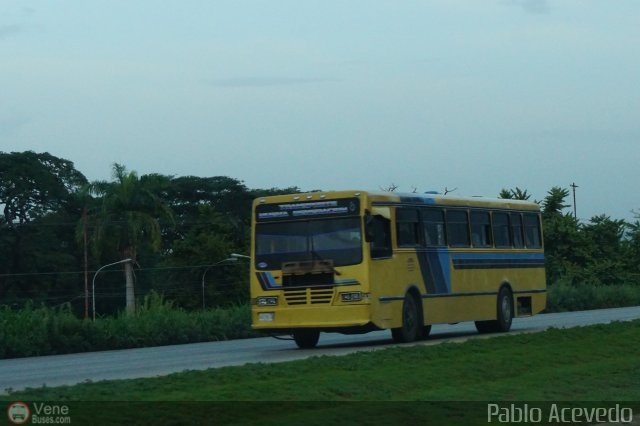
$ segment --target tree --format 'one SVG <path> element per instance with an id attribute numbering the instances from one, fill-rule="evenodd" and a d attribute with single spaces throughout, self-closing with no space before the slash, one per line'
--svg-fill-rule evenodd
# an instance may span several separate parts
<path id="1" fill-rule="evenodd" d="M 542 203 L 542 212 L 544 236 L 547 278 L 549 282 L 553 283 L 563 278 L 573 283 L 577 283 L 585 278 L 584 269 L 588 258 L 587 245 L 584 234 L 580 232 L 578 221 L 570 214 L 563 214 L 562 210 L 569 206 L 564 202 L 570 191 L 556 186 L 550 189 Z"/>
<path id="2" fill-rule="evenodd" d="M 0 204 L 2 208 L 0 219 L 0 298 L 6 303 L 20 302 L 25 299 L 48 300 L 59 303 L 70 299 L 69 295 L 76 295 L 77 281 L 73 275 L 42 274 L 46 271 L 77 271 L 77 254 L 73 236 L 73 224 L 79 213 L 74 202 L 75 193 L 88 182 L 70 161 L 58 158 L 48 153 L 27 152 L 0 153 Z"/>
<path id="3" fill-rule="evenodd" d="M 225 218 L 230 226 L 228 238 L 238 246 L 245 246 L 247 233 L 251 223 L 250 218 L 251 204 L 254 198 L 243 182 L 229 177 L 219 176 L 203 178 L 192 176 L 170 178 L 169 183 L 162 195 L 164 202 L 171 207 L 176 216 L 177 226 L 167 240 L 168 245 L 183 238 L 193 224 L 201 221 L 201 206 L 208 205 Z"/>
<path id="4" fill-rule="evenodd" d="M 545 198 L 542 203 L 542 211 L 545 216 L 556 216 L 562 214 L 562 210 L 570 206 L 570 204 L 566 204 L 565 200 L 569 195 L 569 190 L 557 186 L 553 186 L 548 192 Z"/>
<path id="5" fill-rule="evenodd" d="M 527 190 L 522 190 L 517 187 L 514 189 L 502 189 L 498 197 L 502 199 L 527 200 L 529 200 L 531 196 Z"/>
<path id="6" fill-rule="evenodd" d="M 127 172 L 123 165 L 113 164 L 113 182 L 95 182 L 93 186 L 94 192 L 102 198 L 101 208 L 94 219 L 96 224 L 95 237 L 97 252 L 116 250 L 122 260 L 131 259 L 135 262 L 138 255 L 138 249 L 144 245 L 155 251 L 159 250 L 161 245 L 161 234 L 158 217 L 172 217 L 172 212 L 139 178 L 136 172 Z M 126 286 L 126 311 L 131 314 L 135 308 L 135 298 L 132 262 L 124 263 Z"/>
<path id="7" fill-rule="evenodd" d="M 627 248 L 627 269 L 632 275 L 637 283 L 640 283 L 640 213 L 634 212 L 636 221 L 627 224 L 627 239 L 624 241 Z"/>
<path id="8" fill-rule="evenodd" d="M 210 265 L 228 257 L 232 252 L 248 253 L 250 244 L 251 210 L 253 200 L 258 197 L 299 192 L 297 187 L 278 189 L 274 188 L 249 190 L 242 181 L 224 176 L 205 177 L 186 176 L 182 177 L 169 177 L 168 185 L 157 185 L 161 198 L 173 210 L 176 224 L 170 228 L 162 226 L 164 252 L 158 266 L 171 268 L 154 272 L 153 283 L 185 307 L 190 308 L 201 306 L 201 282 L 205 268 L 191 268 L 198 265 Z M 224 304 L 247 299 L 248 275 L 244 261 L 230 265 L 223 264 L 208 271 L 206 275 L 207 282 L 215 285 L 206 285 L 207 299 L 215 304 Z M 159 180 L 159 175 L 145 175 L 140 180 Z"/>
<path id="9" fill-rule="evenodd" d="M 237 263 L 227 268 L 224 263 L 208 268 L 229 257 L 232 252 L 237 251 L 232 242 L 233 230 L 228 220 L 209 205 L 199 205 L 198 221 L 188 227 L 184 226 L 184 236 L 172 243 L 171 251 L 160 264 L 163 269 L 156 272 L 154 279 L 158 289 L 175 300 L 182 306 L 189 308 L 197 308 L 201 306 L 204 289 L 204 277 L 206 272 L 207 282 L 215 285 L 206 284 L 206 289 L 208 305 L 220 305 L 230 302 L 236 302 L 242 297 L 235 297 L 241 295 L 246 296 L 248 287 L 246 272 L 243 268 L 239 268 Z M 194 269 L 193 266 L 202 266 Z"/>
<path id="10" fill-rule="evenodd" d="M 586 267 L 590 281 L 596 284 L 614 285 L 624 283 L 629 280 L 629 270 L 626 265 L 630 253 L 624 239 L 628 224 L 623 220 L 614 220 L 605 215 L 591 217 L 589 224 L 582 225 L 581 229 L 589 245 L 588 249 L 589 257 Z"/>
<path id="11" fill-rule="evenodd" d="M 27 223 L 48 213 L 57 211 L 68 202 L 71 194 L 87 183 L 86 177 L 75 169 L 72 162 L 55 157 L 48 153 L 36 153 L 32 151 L 21 152 L 0 153 L 0 205 L 4 206 L 4 223 L 10 227 Z"/>
<path id="12" fill-rule="evenodd" d="M 546 274 L 547 272 L 547 281 L 552 284 L 564 279 L 570 283 L 577 284 L 583 281 L 586 276 L 584 267 L 589 257 L 587 246 L 584 235 L 580 230 L 576 219 L 570 214 L 559 214 L 554 216 L 548 217 L 543 216 Z"/>

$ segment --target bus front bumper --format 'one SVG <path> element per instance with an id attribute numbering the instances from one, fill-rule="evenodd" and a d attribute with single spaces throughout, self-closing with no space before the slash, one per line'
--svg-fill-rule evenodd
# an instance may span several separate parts
<path id="1" fill-rule="evenodd" d="M 278 329 L 289 330 L 299 328 L 315 328 L 324 329 L 358 327 L 364 326 L 371 323 L 369 304 L 342 306 L 326 306 L 322 307 L 316 306 L 310 307 L 306 306 L 298 308 L 287 307 L 281 308 L 252 308 L 252 328 L 256 330 L 273 330 Z"/>

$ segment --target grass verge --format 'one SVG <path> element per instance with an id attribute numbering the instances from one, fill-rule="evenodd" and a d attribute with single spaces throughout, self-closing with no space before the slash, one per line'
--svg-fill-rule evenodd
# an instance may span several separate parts
<path id="1" fill-rule="evenodd" d="M 486 401 L 535 401 L 544 405 L 546 401 L 580 401 L 591 404 L 610 404 L 621 401 L 640 402 L 640 353 L 636 350 L 640 344 L 640 321 L 567 329 L 552 329 L 539 333 L 514 335 L 456 343 L 396 347 L 338 357 L 320 357 L 278 364 L 260 364 L 180 373 L 161 378 L 98 382 L 55 388 L 31 389 L 1 397 L 6 400 L 53 401 L 113 401 L 139 401 L 123 403 L 125 408 L 113 411 L 115 416 L 129 412 L 128 422 L 145 419 L 164 406 L 141 401 L 172 401 L 167 417 L 179 412 L 210 410 L 231 425 L 239 414 L 244 422 L 262 424 L 290 424 L 307 417 L 312 409 L 326 425 L 329 419 L 338 424 L 349 419 L 355 413 L 376 413 L 370 424 L 403 422 L 404 411 L 413 415 L 443 416 L 449 423 L 486 424 Z M 442 401 L 438 404 L 423 404 L 416 401 Z M 476 415 L 467 419 L 465 410 Z M 367 424 L 363 417 L 357 419 L 362 424 Z M 310 419 L 305 424 L 319 424 Z M 201 401 L 218 401 L 212 404 Z"/>

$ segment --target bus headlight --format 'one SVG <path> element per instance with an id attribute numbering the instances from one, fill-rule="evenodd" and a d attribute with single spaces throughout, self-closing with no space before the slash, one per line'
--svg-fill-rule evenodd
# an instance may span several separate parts
<path id="1" fill-rule="evenodd" d="M 270 306 L 274 306 L 278 305 L 278 297 L 276 296 L 269 296 L 265 297 L 257 297 L 256 302 L 257 306 L 261 307 Z"/>
<path id="2" fill-rule="evenodd" d="M 357 302 L 362 301 L 365 296 L 362 292 L 342 292 L 344 293 L 340 293 L 340 298 L 341 302 Z"/>

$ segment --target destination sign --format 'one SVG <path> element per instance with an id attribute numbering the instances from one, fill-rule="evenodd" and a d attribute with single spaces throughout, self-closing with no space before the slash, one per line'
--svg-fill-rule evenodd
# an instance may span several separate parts
<path id="1" fill-rule="evenodd" d="M 258 222 L 278 220 L 284 220 L 325 217 L 359 215 L 359 199 L 353 198 L 343 199 L 329 200 L 287 203 L 277 204 L 261 204 L 256 207 L 256 219 Z"/>

